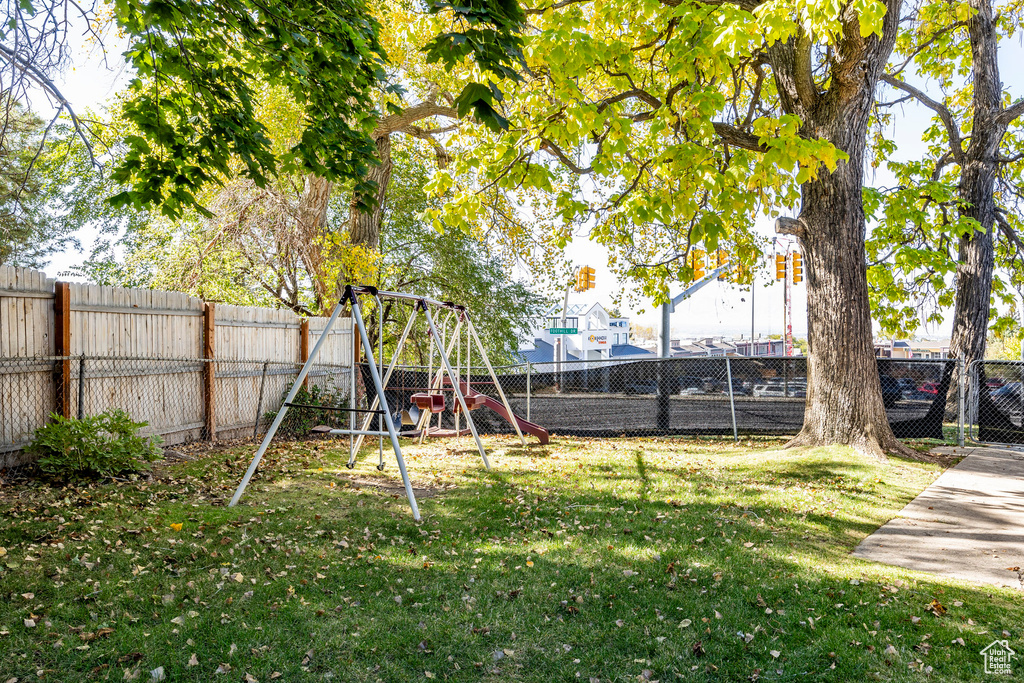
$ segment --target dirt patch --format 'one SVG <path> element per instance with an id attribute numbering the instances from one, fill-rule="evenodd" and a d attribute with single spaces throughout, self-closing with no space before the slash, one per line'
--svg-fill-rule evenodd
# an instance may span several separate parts
<path id="1" fill-rule="evenodd" d="M 384 477 L 369 477 L 365 475 L 353 475 L 339 474 L 338 477 L 351 487 L 357 489 L 364 488 L 376 490 L 386 494 L 405 496 L 405 488 L 400 478 L 392 479 Z M 432 498 L 446 493 L 456 488 L 455 484 L 434 486 L 413 483 L 413 491 L 416 498 L 421 499 Z"/>

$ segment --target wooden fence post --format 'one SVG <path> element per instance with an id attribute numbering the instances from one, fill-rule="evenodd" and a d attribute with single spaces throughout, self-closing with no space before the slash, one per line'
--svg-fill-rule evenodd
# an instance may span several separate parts
<path id="1" fill-rule="evenodd" d="M 310 326 L 308 318 L 303 318 L 300 322 L 300 363 L 305 364 L 309 357 Z M 308 390 L 308 375 L 303 381 L 303 388 Z"/>
<path id="2" fill-rule="evenodd" d="M 55 355 L 64 358 L 59 361 L 56 370 L 56 412 L 66 418 L 71 417 L 71 347 L 70 334 L 71 330 L 70 317 L 70 282 L 56 282 L 54 286 L 54 325 Z"/>
<path id="3" fill-rule="evenodd" d="M 203 314 L 203 356 L 205 360 L 203 368 L 203 390 L 205 421 L 205 438 L 210 441 L 216 441 L 215 381 L 214 355 L 215 351 L 215 303 L 204 303 Z"/>

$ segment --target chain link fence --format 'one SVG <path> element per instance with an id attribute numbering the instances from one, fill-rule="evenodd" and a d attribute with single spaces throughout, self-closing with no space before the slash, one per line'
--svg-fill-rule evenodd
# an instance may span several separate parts
<path id="1" fill-rule="evenodd" d="M 514 413 L 547 429 L 552 434 L 596 437 L 790 435 L 797 434 L 803 423 L 807 389 L 806 358 L 762 357 L 703 357 L 665 359 L 572 361 L 496 368 L 497 377 Z M 957 360 L 915 360 L 877 359 L 884 406 L 896 436 L 903 439 L 958 444 L 962 438 L 959 389 L 954 389 L 949 406 L 946 397 L 956 374 Z M 396 370 L 388 387 L 388 402 L 394 411 L 411 405 L 411 394 L 428 391 L 429 368 L 407 367 Z M 481 433 L 512 433 L 512 427 L 493 411 L 477 410 L 472 417 Z M 469 384 L 472 390 L 499 399 L 490 375 L 482 368 L 473 368 Z M 438 427 L 449 429 L 455 427 L 454 395 L 445 387 L 445 411 L 433 418 Z M 365 391 L 373 392 L 365 366 L 362 374 Z"/>
<path id="2" fill-rule="evenodd" d="M 970 395 L 967 401 L 970 437 L 980 442 L 1003 445 L 1018 445 L 1024 442 L 1024 361 L 974 361 L 969 370 Z"/>
<path id="3" fill-rule="evenodd" d="M 48 422 L 50 414 L 57 410 L 56 393 L 63 365 L 69 365 L 69 415 L 83 417 L 121 408 L 136 421 L 148 423 L 143 433 L 160 435 L 168 445 L 206 438 L 207 410 L 214 410 L 213 426 L 218 439 L 262 435 L 303 367 L 300 363 L 264 361 L 79 356 L 75 357 L 0 358 L 0 465 L 17 463 L 16 454 L 31 442 L 34 431 Z M 299 401 L 317 405 L 348 404 L 349 366 L 323 363 L 312 366 Z M 295 434 L 308 432 L 306 422 L 331 423 L 331 416 L 307 409 L 293 411 L 283 433 Z M 207 367 L 213 370 L 212 400 L 207 400 L 204 384 Z"/>
<path id="4" fill-rule="evenodd" d="M 774 357 L 702 357 L 647 360 L 574 361 L 557 364 L 502 366 L 494 370 L 514 413 L 558 435 L 600 437 L 793 435 L 802 427 L 807 388 L 806 359 Z M 0 358 L 0 464 L 14 462 L 9 456 L 23 448 L 56 408 L 55 394 L 63 366 L 69 365 L 69 414 L 83 416 L 120 408 L 170 444 L 206 438 L 210 406 L 217 438 L 253 437 L 263 434 L 296 378 L 301 364 L 275 361 L 93 357 Z M 957 360 L 877 360 L 885 408 L 895 434 L 904 439 L 954 443 L 961 441 L 960 391 L 946 402 Z M 1024 443 L 1024 363 L 986 363 L 973 366 L 977 400 L 972 403 L 971 416 L 982 440 L 1009 443 Z M 348 406 L 351 382 L 348 365 L 315 364 L 295 402 L 309 407 L 291 409 L 281 433 L 304 437 L 316 425 L 347 426 L 348 413 L 316 408 Z M 426 392 L 438 368 L 405 366 L 395 369 L 386 393 L 394 412 L 410 406 L 412 394 Z M 512 426 L 496 413 L 486 409 L 473 411 L 474 422 L 480 433 L 512 434 Z M 434 416 L 431 424 L 444 428 L 466 427 L 464 418 L 456 415 L 451 387 L 446 385 L 446 410 Z M 469 381 L 471 390 L 499 400 L 497 389 L 487 369 L 473 367 Z M 365 364 L 357 390 L 362 407 L 374 393 Z M 213 369 L 213 393 L 208 399 L 204 385 L 207 368 Z"/>

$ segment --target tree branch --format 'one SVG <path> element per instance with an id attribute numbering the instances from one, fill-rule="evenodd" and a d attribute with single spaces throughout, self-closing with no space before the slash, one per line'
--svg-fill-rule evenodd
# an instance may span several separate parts
<path id="1" fill-rule="evenodd" d="M 949 136 L 952 154 L 958 163 L 962 163 L 964 153 L 959 130 L 949 109 L 944 105 L 928 97 L 924 92 L 889 74 L 881 74 L 881 80 L 895 88 L 911 95 L 922 104 L 935 112 L 943 123 Z"/>
<path id="2" fill-rule="evenodd" d="M 1024 113 L 1024 98 L 1005 108 L 996 116 L 997 123 L 1003 126 L 1007 126 Z"/>

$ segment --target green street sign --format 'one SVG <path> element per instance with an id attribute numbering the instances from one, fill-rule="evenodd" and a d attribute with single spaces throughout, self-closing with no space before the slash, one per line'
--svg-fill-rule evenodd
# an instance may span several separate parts
<path id="1" fill-rule="evenodd" d="M 573 335 L 578 333 L 578 328 L 560 328 L 557 327 L 553 328 L 549 328 L 549 333 L 554 335 L 561 334 L 566 334 Z"/>

